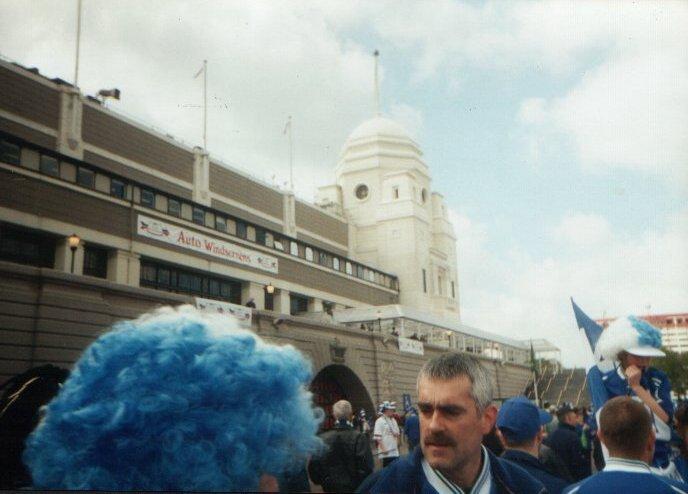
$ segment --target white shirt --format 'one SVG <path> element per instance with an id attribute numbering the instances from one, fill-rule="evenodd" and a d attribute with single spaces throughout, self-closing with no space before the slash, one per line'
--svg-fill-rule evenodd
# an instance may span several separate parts
<path id="1" fill-rule="evenodd" d="M 398 443 L 398 439 L 400 432 L 396 419 L 385 416 L 384 414 L 376 420 L 374 428 L 374 439 L 379 441 L 378 452 L 380 458 L 399 457 Z"/>
<path id="2" fill-rule="evenodd" d="M 464 491 L 457 485 L 437 470 L 431 467 L 424 457 L 422 463 L 423 472 L 431 485 L 439 494 L 464 494 Z M 471 490 L 471 494 L 489 494 L 491 489 L 492 479 L 489 456 L 484 446 L 481 446 L 482 456 L 482 468 Z"/>

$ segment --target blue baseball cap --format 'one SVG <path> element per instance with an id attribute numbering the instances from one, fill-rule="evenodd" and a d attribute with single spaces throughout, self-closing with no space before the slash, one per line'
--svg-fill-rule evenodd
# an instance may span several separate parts
<path id="1" fill-rule="evenodd" d="M 552 416 L 547 412 L 540 409 L 523 395 L 510 399 L 504 402 L 499 410 L 496 425 L 507 439 L 514 441 L 525 441 L 534 438 L 542 426 L 552 421 Z"/>

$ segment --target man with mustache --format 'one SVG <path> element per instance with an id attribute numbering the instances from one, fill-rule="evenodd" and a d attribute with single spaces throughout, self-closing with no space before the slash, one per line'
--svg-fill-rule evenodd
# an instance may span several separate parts
<path id="1" fill-rule="evenodd" d="M 493 427 L 497 414 L 497 409 L 492 403 L 492 381 L 486 370 L 476 358 L 458 353 L 447 353 L 434 358 L 425 363 L 418 376 L 417 385 L 421 438 L 421 447 L 368 478 L 361 486 L 358 492 L 367 493 L 401 493 L 504 494 L 522 493 L 535 494 L 547 493 L 545 487 L 523 469 L 509 462 L 496 457 L 481 445 L 482 439 Z"/>

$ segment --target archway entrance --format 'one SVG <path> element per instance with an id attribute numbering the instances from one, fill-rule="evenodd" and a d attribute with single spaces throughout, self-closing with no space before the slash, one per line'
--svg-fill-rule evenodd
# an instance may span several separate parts
<path id="1" fill-rule="evenodd" d="M 326 430 L 332 428 L 334 424 L 334 419 L 332 415 L 332 405 L 341 399 L 345 399 L 351 402 L 355 414 L 361 409 L 364 409 L 368 417 L 374 416 L 375 407 L 364 385 L 355 373 L 345 365 L 328 365 L 316 375 L 310 385 L 310 389 L 314 396 L 314 402 L 325 411 L 325 419 L 322 427 Z"/>

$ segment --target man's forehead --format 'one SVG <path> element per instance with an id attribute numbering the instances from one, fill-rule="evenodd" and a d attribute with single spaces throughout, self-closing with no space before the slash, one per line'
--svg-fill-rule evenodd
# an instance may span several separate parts
<path id="1" fill-rule="evenodd" d="M 472 387 L 470 379 L 466 376 L 459 376 L 451 379 L 435 379 L 424 377 L 419 380 L 418 387 L 418 396 L 420 402 L 427 402 L 447 404 L 452 402 L 457 403 L 472 400 Z"/>

